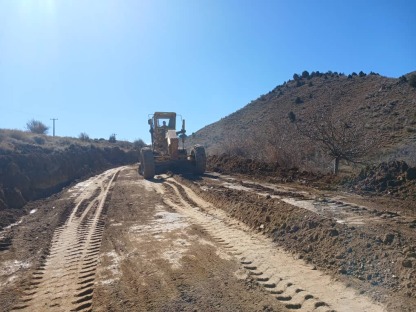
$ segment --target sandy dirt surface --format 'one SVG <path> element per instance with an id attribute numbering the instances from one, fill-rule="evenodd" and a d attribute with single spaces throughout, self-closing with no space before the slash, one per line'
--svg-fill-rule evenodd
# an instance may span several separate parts
<path id="1" fill-rule="evenodd" d="M 413 215 L 397 213 L 393 218 L 386 211 L 385 216 L 372 212 L 371 200 L 346 194 L 326 194 L 310 189 L 256 182 L 217 174 L 207 174 L 200 178 L 161 175 L 148 182 L 138 175 L 136 165 L 112 169 L 63 191 L 45 200 L 29 203 L 26 209 L 31 212 L 14 225 L 0 232 L 0 305 L 3 311 L 286 311 L 413 311 L 415 274 Z"/>

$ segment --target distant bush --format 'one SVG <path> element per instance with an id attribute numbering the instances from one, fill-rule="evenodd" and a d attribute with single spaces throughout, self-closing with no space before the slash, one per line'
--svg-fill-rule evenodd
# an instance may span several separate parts
<path id="1" fill-rule="evenodd" d="M 294 112 L 292 111 L 288 113 L 288 117 L 290 121 L 290 122 L 294 123 L 296 120 L 296 116 Z"/>
<path id="2" fill-rule="evenodd" d="M 309 72 L 305 70 L 305 71 L 302 72 L 302 78 L 308 78 L 309 76 Z"/>
<path id="3" fill-rule="evenodd" d="M 300 87 L 300 86 L 304 85 L 304 82 L 300 81 L 302 80 L 297 80 L 296 83 L 296 87 Z"/>
<path id="4" fill-rule="evenodd" d="M 27 130 L 33 133 L 40 134 L 46 134 L 49 128 L 41 122 L 37 120 L 33 119 L 29 121 L 28 121 L 26 125 Z"/>
<path id="5" fill-rule="evenodd" d="M 309 87 L 312 87 L 313 85 L 313 84 L 311 80 L 308 84 Z"/>
<path id="6" fill-rule="evenodd" d="M 350 73 L 347 78 L 348 79 L 352 79 L 352 75 Z"/>
<path id="7" fill-rule="evenodd" d="M 90 141 L 90 138 L 88 134 L 84 132 L 83 132 L 79 134 L 78 138 L 82 141 Z"/>
<path id="8" fill-rule="evenodd" d="M 408 81 L 406 77 L 407 76 L 401 75 L 403 76 L 399 77 L 399 83 L 406 83 Z"/>
<path id="9" fill-rule="evenodd" d="M 350 75 L 354 76 L 357 76 L 357 73 L 354 72 Z"/>
<path id="10" fill-rule="evenodd" d="M 109 140 L 110 143 L 115 143 L 116 141 L 116 133 L 115 135 L 114 133 L 110 135 Z"/>
<path id="11" fill-rule="evenodd" d="M 300 79 L 299 75 L 295 73 L 293 76 L 293 79 L 296 81 Z"/>
<path id="12" fill-rule="evenodd" d="M 367 75 L 362 71 L 360 71 L 358 75 L 361 77 L 365 77 Z"/>
<path id="13" fill-rule="evenodd" d="M 141 139 L 138 139 L 133 142 L 133 147 L 138 150 L 142 149 L 141 148 L 146 146 L 145 142 Z M 195 133 L 191 134 L 194 135 L 194 134 Z"/>
<path id="14" fill-rule="evenodd" d="M 321 77 L 323 74 L 318 71 L 312 71 L 309 76 L 309 78 L 317 77 Z"/>
<path id="15" fill-rule="evenodd" d="M 37 136 L 35 136 L 34 138 L 33 136 L 33 140 L 36 144 L 40 145 L 44 145 L 45 143 L 45 138 Z"/>
<path id="16" fill-rule="evenodd" d="M 412 74 L 409 78 L 408 81 L 410 86 L 414 87 L 415 89 L 416 87 L 416 74 Z"/>
<path id="17" fill-rule="evenodd" d="M 303 102 L 303 100 L 299 97 L 298 97 L 295 99 L 295 103 L 298 104 L 304 103 Z"/>

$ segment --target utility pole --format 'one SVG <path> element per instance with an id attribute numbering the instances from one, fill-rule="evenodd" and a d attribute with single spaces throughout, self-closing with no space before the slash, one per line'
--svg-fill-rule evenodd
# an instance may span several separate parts
<path id="1" fill-rule="evenodd" d="M 59 120 L 56 118 L 52 118 L 49 120 L 53 120 L 53 137 L 55 137 L 55 120 Z"/>

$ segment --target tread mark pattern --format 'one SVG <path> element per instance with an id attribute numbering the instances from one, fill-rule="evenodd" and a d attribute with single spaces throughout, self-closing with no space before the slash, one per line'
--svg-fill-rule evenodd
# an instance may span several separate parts
<path id="1" fill-rule="evenodd" d="M 33 272 L 32 279 L 25 288 L 25 293 L 18 304 L 11 310 L 30 311 L 91 311 L 95 274 L 104 226 L 103 208 L 110 188 L 118 173 L 121 169 L 111 169 L 100 175 L 90 179 L 90 185 L 99 185 L 94 191 L 82 192 L 78 203 L 54 233 L 50 248 L 41 259 L 38 269 Z"/>
<path id="2" fill-rule="evenodd" d="M 277 300 L 283 303 L 287 309 L 303 312 L 310 311 L 333 311 L 328 304 L 320 300 L 310 293 L 297 287 L 290 281 L 283 277 L 273 276 L 266 275 L 262 269 L 261 258 L 257 259 L 249 255 L 238 247 L 240 238 L 236 229 L 234 234 L 232 225 L 226 225 L 220 220 L 212 216 L 212 219 L 208 222 L 201 224 L 206 232 L 211 234 L 216 242 L 226 251 L 235 256 L 239 256 L 241 267 L 251 276 L 270 294 L 274 296 Z M 185 189 L 177 182 L 172 179 L 169 179 L 163 183 L 166 190 L 176 196 L 175 203 L 171 203 L 172 208 L 178 208 L 178 203 L 186 208 L 188 213 L 190 209 L 195 213 L 199 212 L 194 208 L 199 206 L 189 197 Z M 263 247 L 259 246 L 257 250 L 251 249 L 253 253 L 261 252 Z M 169 200 L 165 200 L 165 203 L 170 204 Z"/>

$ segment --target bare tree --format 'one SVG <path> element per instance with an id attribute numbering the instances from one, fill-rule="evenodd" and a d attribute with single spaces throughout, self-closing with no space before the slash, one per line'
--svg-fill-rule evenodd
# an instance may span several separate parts
<path id="1" fill-rule="evenodd" d="M 46 134 L 49 128 L 46 125 L 39 121 L 34 119 L 32 119 L 26 123 L 26 126 L 27 130 L 33 133 L 40 134 Z"/>
<path id="2" fill-rule="evenodd" d="M 331 110 L 324 110 L 325 108 L 316 113 L 312 118 L 305 120 L 297 120 L 293 121 L 301 134 L 313 142 L 317 144 L 333 158 L 334 162 L 333 172 L 336 176 L 339 171 L 340 160 L 344 160 L 355 163 L 361 162 L 363 157 L 371 150 L 372 143 L 365 139 L 365 130 L 363 124 L 358 124 L 347 118 L 337 119 L 332 117 Z"/>

